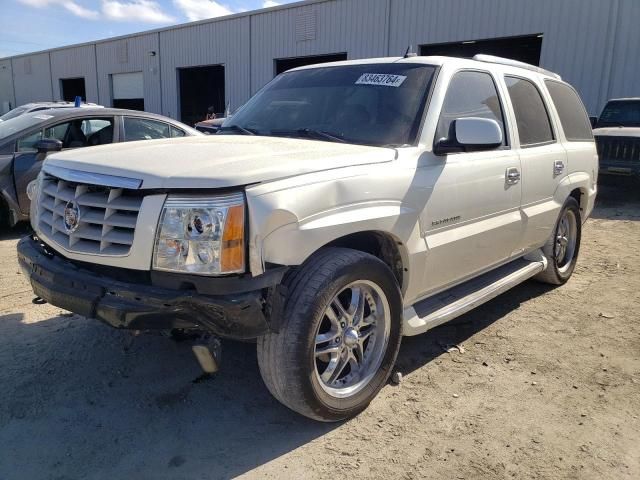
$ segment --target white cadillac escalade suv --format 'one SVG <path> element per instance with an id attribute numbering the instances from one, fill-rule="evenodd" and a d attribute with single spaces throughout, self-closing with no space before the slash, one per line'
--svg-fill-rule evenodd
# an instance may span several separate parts
<path id="1" fill-rule="evenodd" d="M 36 294 L 56 306 L 127 329 L 191 330 L 231 339 L 256 339 L 259 370 L 270 392 L 287 407 L 316 420 L 334 421 L 350 417 L 364 409 L 386 382 L 394 366 L 402 336 L 420 334 L 467 311 L 531 277 L 560 286 L 570 278 L 578 257 L 582 225 L 594 206 L 598 163 L 589 120 L 576 91 L 556 75 L 530 65 L 482 55 L 473 60 L 408 56 L 401 58 L 368 59 L 302 67 L 277 76 L 224 124 L 219 135 L 131 143 L 62 152 L 49 157 L 36 184 L 31 186 L 33 235 L 20 240 L 17 254 Z"/>

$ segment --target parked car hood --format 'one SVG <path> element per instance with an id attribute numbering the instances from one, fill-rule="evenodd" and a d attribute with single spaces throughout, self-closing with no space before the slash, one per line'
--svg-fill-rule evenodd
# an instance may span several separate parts
<path id="1" fill-rule="evenodd" d="M 391 148 L 372 147 L 320 141 L 258 136 L 217 135 L 211 136 L 132 142 L 65 151 L 49 156 L 44 166 L 50 165 L 88 172 L 141 179 L 143 189 L 160 188 L 220 188 L 244 185 L 354 165 L 378 163 L 394 160 L 396 152 Z"/>
<path id="2" fill-rule="evenodd" d="M 604 127 L 602 128 L 598 128 L 593 130 L 594 136 L 621 136 L 640 137 L 640 127 Z"/>

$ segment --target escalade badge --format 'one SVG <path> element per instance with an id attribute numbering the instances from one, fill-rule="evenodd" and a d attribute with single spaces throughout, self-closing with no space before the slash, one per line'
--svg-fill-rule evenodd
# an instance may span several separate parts
<path id="1" fill-rule="evenodd" d="M 66 205 L 64 210 L 63 221 L 64 228 L 67 234 L 71 234 L 75 232 L 78 228 L 80 223 L 80 209 L 78 204 L 71 200 Z"/>

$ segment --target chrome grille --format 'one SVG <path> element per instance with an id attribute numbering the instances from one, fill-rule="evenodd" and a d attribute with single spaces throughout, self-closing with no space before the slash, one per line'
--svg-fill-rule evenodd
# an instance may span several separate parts
<path id="1" fill-rule="evenodd" d="M 640 139 L 637 137 L 611 136 L 596 136 L 595 138 L 599 157 L 601 162 L 618 161 L 634 163 L 640 162 Z"/>
<path id="2" fill-rule="evenodd" d="M 133 190 L 70 182 L 45 173 L 38 201 L 38 226 L 42 233 L 67 250 L 79 253 L 107 255 L 127 255 L 133 243 L 137 219 L 143 197 Z M 72 231 L 65 227 L 65 209 L 74 203 L 79 210 L 76 229 Z"/>

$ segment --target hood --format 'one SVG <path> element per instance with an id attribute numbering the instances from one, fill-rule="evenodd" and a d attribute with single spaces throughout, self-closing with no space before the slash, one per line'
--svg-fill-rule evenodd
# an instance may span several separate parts
<path id="1" fill-rule="evenodd" d="M 142 189 L 163 188 L 173 189 L 184 188 L 222 188 L 274 180 L 309 173 L 357 165 L 385 162 L 393 160 L 397 152 L 391 148 L 371 147 L 311 140 L 256 136 L 222 135 L 173 139 L 149 140 L 70 150 L 54 154 L 47 158 L 45 165 L 50 165 L 87 172 L 133 178 L 142 180 Z"/>
<path id="2" fill-rule="evenodd" d="M 593 130 L 593 136 L 613 136 L 636 137 L 640 137 L 640 127 L 604 127 L 602 128 L 598 128 Z"/>

